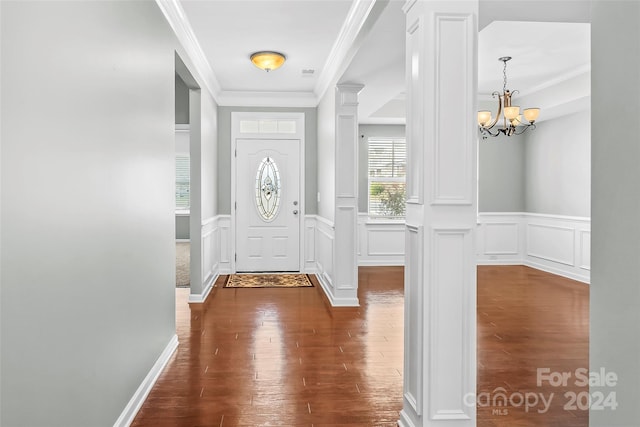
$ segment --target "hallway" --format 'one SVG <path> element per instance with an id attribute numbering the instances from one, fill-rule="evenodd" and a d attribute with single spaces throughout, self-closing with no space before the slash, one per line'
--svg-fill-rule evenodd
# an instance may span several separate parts
<path id="1" fill-rule="evenodd" d="M 402 405 L 403 327 L 402 267 L 361 268 L 359 281 L 361 307 L 331 309 L 316 280 L 314 288 L 276 289 L 221 289 L 223 281 L 219 280 L 205 304 L 187 307 L 188 289 L 177 289 L 177 330 L 180 346 L 143 406 L 132 426 L 185 426 L 332 425 L 395 426 Z"/>
<path id="2" fill-rule="evenodd" d="M 359 272 L 360 308 L 331 309 L 319 287 L 290 289 L 221 289 L 222 278 L 205 304 L 187 306 L 188 289 L 177 289 L 177 321 L 180 346 L 135 419 L 133 426 L 203 426 L 326 425 L 395 426 L 402 406 L 403 322 L 403 271 L 401 267 L 360 267 Z M 541 402 L 526 411 L 524 405 L 515 407 L 482 406 L 485 401 L 479 398 L 478 427 L 538 426 L 587 427 L 588 412 L 567 410 L 565 392 L 585 392 L 587 388 L 536 386 L 536 369 L 547 367 L 552 371 L 571 372 L 588 365 L 588 285 L 522 266 L 480 266 L 478 270 L 478 395 L 489 393 L 492 400 L 502 387 L 508 397 L 534 392 L 548 399 L 552 392 L 554 397 L 547 412 Z"/>

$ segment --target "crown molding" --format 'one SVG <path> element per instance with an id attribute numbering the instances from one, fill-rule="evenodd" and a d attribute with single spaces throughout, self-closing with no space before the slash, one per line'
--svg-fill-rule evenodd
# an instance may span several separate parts
<path id="1" fill-rule="evenodd" d="M 352 52 L 352 50 L 374 6 L 378 0 L 354 0 L 337 38 L 333 45 L 326 62 L 318 78 L 314 91 L 317 99 L 321 99 L 334 78 L 338 76 L 346 60 Z"/>
<path id="2" fill-rule="evenodd" d="M 297 108 L 316 107 L 319 101 L 313 92 L 267 92 L 245 91 L 221 91 L 217 99 L 218 105 L 223 106 L 267 107 L 292 107 Z"/>
<path id="3" fill-rule="evenodd" d="M 585 65 L 575 68 L 556 77 L 548 80 L 535 86 L 523 90 L 519 90 L 518 97 L 519 98 L 532 95 L 552 87 L 561 85 L 575 78 L 591 72 L 591 64 L 585 64 Z M 477 95 L 479 101 L 487 101 L 496 99 L 489 93 L 481 93 Z"/>
<path id="4" fill-rule="evenodd" d="M 568 81 L 574 78 L 584 74 L 590 73 L 591 69 L 591 64 L 589 63 L 571 70 L 552 79 L 546 81 L 538 85 L 522 91 L 521 90 L 519 96 L 523 97 L 536 93 L 548 88 L 559 85 Z"/>
<path id="5" fill-rule="evenodd" d="M 194 76 L 210 93 L 217 102 L 221 91 L 221 87 L 196 37 L 183 9 L 178 0 L 155 0 L 173 30 L 179 42 L 184 49 L 191 63 L 195 69 L 191 71 Z"/>

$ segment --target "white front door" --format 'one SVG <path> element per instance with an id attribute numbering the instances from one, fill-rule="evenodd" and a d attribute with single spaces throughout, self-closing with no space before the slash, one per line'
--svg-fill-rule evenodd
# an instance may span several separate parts
<path id="1" fill-rule="evenodd" d="M 300 159 L 300 140 L 243 139 L 236 139 L 236 204 L 235 210 L 236 222 L 236 272 L 259 272 L 300 271 Z"/>

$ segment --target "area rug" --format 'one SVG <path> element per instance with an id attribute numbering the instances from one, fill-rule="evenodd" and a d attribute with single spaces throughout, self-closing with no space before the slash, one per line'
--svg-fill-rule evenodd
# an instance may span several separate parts
<path id="1" fill-rule="evenodd" d="M 176 242 L 176 287 L 190 287 L 190 242 Z"/>
<path id="2" fill-rule="evenodd" d="M 312 287 L 313 285 L 306 274 L 233 274 L 228 277 L 224 287 L 229 288 L 284 288 L 307 287 Z"/>

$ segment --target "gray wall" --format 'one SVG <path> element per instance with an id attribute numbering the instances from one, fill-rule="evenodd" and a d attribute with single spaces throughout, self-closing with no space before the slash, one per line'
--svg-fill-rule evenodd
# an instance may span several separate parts
<path id="1" fill-rule="evenodd" d="M 592 371 L 603 367 L 609 372 L 615 372 L 620 380 L 614 388 L 592 388 L 591 392 L 616 392 L 619 405 L 616 410 L 590 411 L 589 426 L 594 427 L 610 427 L 637 426 L 640 419 L 640 371 L 638 363 L 640 359 L 640 268 L 640 190 L 640 169 L 638 165 L 640 158 L 640 122 L 637 117 L 640 107 L 640 1 L 625 1 L 594 0 L 592 11 L 592 111 L 594 119 L 592 126 L 592 238 L 590 302 L 590 366 Z"/>
<path id="2" fill-rule="evenodd" d="M 189 215 L 175 215 L 175 225 L 176 239 L 190 239 L 190 219 Z"/>
<path id="3" fill-rule="evenodd" d="M 187 86 L 181 78 L 176 74 L 175 77 L 175 124 L 189 124 L 189 90 Z"/>
<path id="4" fill-rule="evenodd" d="M 155 2 L 2 2 L 1 7 L 1 122 L 1 287 L 1 425 L 9 427 L 112 426 L 175 332 L 174 153 L 174 35 Z M 76 197 L 59 198 L 60 190 Z"/>
<path id="5" fill-rule="evenodd" d="M 526 212 L 549 214 L 590 217 L 591 187 L 590 169 L 591 165 L 591 147 L 590 110 L 552 120 L 541 122 L 533 132 L 526 131 L 526 197 L 525 208 Z"/>
<path id="6" fill-rule="evenodd" d="M 364 213 L 368 213 L 368 137 L 405 137 L 405 125 L 359 125 L 359 132 L 358 165 L 358 192 L 359 196 L 358 205 L 358 211 Z"/>
<path id="7" fill-rule="evenodd" d="M 520 136 L 479 139 L 479 212 L 522 212 L 589 217 L 591 196 L 590 179 L 591 156 L 590 111 L 585 111 L 551 120 L 540 122 L 534 130 L 529 130 Z"/>
<path id="8" fill-rule="evenodd" d="M 478 200 L 479 212 L 525 212 L 525 146 L 524 135 L 508 137 L 500 136 L 479 140 L 478 191 Z"/>
<path id="9" fill-rule="evenodd" d="M 317 195 L 318 188 L 317 183 L 317 108 L 277 108 L 255 107 L 237 107 L 219 106 L 218 111 L 218 208 L 220 214 L 231 214 L 231 112 L 301 112 L 305 114 L 305 214 L 318 214 Z"/>

